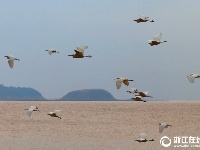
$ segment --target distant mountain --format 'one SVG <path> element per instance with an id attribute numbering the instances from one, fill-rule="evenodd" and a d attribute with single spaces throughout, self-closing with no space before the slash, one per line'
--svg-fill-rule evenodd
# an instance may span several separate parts
<path id="1" fill-rule="evenodd" d="M 85 89 L 83 90 L 78 90 L 70 92 L 61 98 L 61 100 L 78 101 L 91 101 L 89 100 L 96 101 L 112 101 L 116 100 L 108 91 L 101 89 Z"/>
<path id="2" fill-rule="evenodd" d="M 35 90 L 36 89 L 21 87 L 7 87 L 1 84 L 0 87 L 0 100 L 45 100 L 45 99 L 42 95 L 42 94 Z"/>

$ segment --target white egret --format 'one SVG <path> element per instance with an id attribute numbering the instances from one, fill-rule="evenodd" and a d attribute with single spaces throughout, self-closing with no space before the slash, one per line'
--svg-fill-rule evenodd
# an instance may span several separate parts
<path id="1" fill-rule="evenodd" d="M 24 110 L 33 109 L 35 111 L 39 111 L 38 107 L 34 106 L 31 106 L 27 109 Z"/>
<path id="2" fill-rule="evenodd" d="M 138 92 L 138 89 L 136 88 L 132 88 L 131 90 L 125 91 L 133 94 L 134 94 Z"/>
<path id="3" fill-rule="evenodd" d="M 52 117 L 56 117 L 60 119 L 61 119 L 61 117 L 57 115 L 60 111 L 61 113 L 61 110 L 55 110 L 52 112 L 48 112 L 50 113 L 46 114 Z"/>
<path id="4" fill-rule="evenodd" d="M 141 137 L 137 140 L 134 141 L 138 141 L 140 143 L 141 142 L 154 141 L 154 139 L 148 140 L 148 135 L 145 133 L 141 133 L 140 136 Z"/>
<path id="5" fill-rule="evenodd" d="M 187 77 L 190 83 L 194 83 L 195 78 L 200 78 L 200 74 L 191 74 L 188 76 Z"/>
<path id="6" fill-rule="evenodd" d="M 44 51 L 48 51 L 49 55 L 51 55 L 53 53 L 60 53 L 55 49 L 49 49 Z"/>
<path id="7" fill-rule="evenodd" d="M 139 16 L 141 17 L 137 17 L 139 18 L 132 21 L 136 21 L 137 23 L 144 22 L 154 22 L 154 20 L 151 20 L 149 17 L 145 16 Z"/>
<path id="8" fill-rule="evenodd" d="M 116 80 L 116 85 L 117 89 L 120 89 L 122 82 L 127 86 L 129 85 L 129 81 L 133 81 L 134 80 L 130 80 L 126 78 L 124 78 L 120 77 L 122 78 L 118 78 L 114 79 Z"/>
<path id="9" fill-rule="evenodd" d="M 21 61 L 14 56 L 3 56 L 6 57 L 8 59 L 8 63 L 10 68 L 12 69 L 14 66 L 14 60 L 16 60 Z"/>
<path id="10" fill-rule="evenodd" d="M 148 42 L 151 46 L 158 45 L 161 43 L 168 42 L 166 41 L 161 42 L 162 33 L 159 34 L 154 36 L 153 39 L 154 40 L 148 40 Z"/>
<path id="11" fill-rule="evenodd" d="M 39 111 L 38 107 L 34 106 L 31 106 L 28 108 L 24 110 L 27 110 L 27 114 L 30 118 L 31 116 L 33 111 Z"/>
<path id="12" fill-rule="evenodd" d="M 75 53 L 76 54 L 69 55 L 67 56 L 72 56 L 74 58 L 80 58 L 89 57 L 87 58 L 93 57 L 91 55 L 85 56 L 84 55 L 84 50 L 88 48 L 88 46 L 80 46 L 75 48 L 77 48 L 75 51 L 74 49 Z"/>
<path id="13" fill-rule="evenodd" d="M 172 127 L 173 126 L 165 123 L 159 123 L 159 133 L 162 133 L 164 129 L 170 127 L 168 126 Z"/>

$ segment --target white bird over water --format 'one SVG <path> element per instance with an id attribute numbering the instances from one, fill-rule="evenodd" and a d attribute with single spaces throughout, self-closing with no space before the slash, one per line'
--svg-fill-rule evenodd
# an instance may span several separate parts
<path id="1" fill-rule="evenodd" d="M 91 55 L 85 56 L 84 55 L 84 50 L 88 48 L 88 46 L 80 46 L 75 48 L 77 48 L 75 51 L 74 49 L 75 53 L 76 54 L 69 55 L 67 56 L 72 56 L 74 58 L 80 58 L 89 57 L 87 58 L 93 57 Z"/>
<path id="2" fill-rule="evenodd" d="M 141 137 L 137 140 L 134 141 L 138 141 L 140 143 L 141 142 L 154 141 L 154 139 L 148 140 L 147 137 L 148 139 L 148 135 L 145 133 L 141 133 L 140 136 Z"/>
<path id="3" fill-rule="evenodd" d="M 14 56 L 3 56 L 6 57 L 8 59 L 8 63 L 11 69 L 14 67 L 14 60 L 16 60 L 21 61 Z"/>
<path id="4" fill-rule="evenodd" d="M 148 40 L 148 42 L 151 46 L 158 45 L 161 43 L 168 42 L 166 41 L 161 42 L 162 33 L 159 34 L 154 36 L 153 39 L 154 40 Z"/>
<path id="5" fill-rule="evenodd" d="M 191 74 L 188 76 L 187 77 L 190 83 L 194 83 L 195 78 L 200 78 L 200 74 Z"/>
<path id="6" fill-rule="evenodd" d="M 61 110 L 55 110 L 52 112 L 48 112 L 50 113 L 46 114 L 52 117 L 56 117 L 60 119 L 61 119 L 61 117 L 57 115 L 60 111 L 61 113 Z"/>
<path id="7" fill-rule="evenodd" d="M 137 17 L 139 18 L 132 21 L 136 21 L 137 23 L 144 22 L 154 22 L 154 20 L 151 20 L 149 17 L 145 16 L 139 16 L 141 17 Z"/>
<path id="8" fill-rule="evenodd" d="M 38 107 L 34 106 L 30 106 L 28 109 L 24 109 L 27 110 L 27 114 L 30 118 L 31 116 L 33 111 L 39 111 Z"/>
<path id="9" fill-rule="evenodd" d="M 159 123 L 159 133 L 162 133 L 164 129 L 170 127 L 168 126 L 172 127 L 173 126 L 165 123 Z"/>
<path id="10" fill-rule="evenodd" d="M 129 81 L 133 81 L 134 80 L 130 80 L 126 78 L 124 78 L 120 77 L 122 78 L 118 78 L 114 79 L 116 80 L 116 85 L 117 89 L 120 89 L 122 82 L 127 86 L 129 85 Z"/>
<path id="11" fill-rule="evenodd" d="M 60 53 L 55 49 L 49 49 L 44 51 L 48 51 L 49 55 L 51 55 L 53 53 Z"/>

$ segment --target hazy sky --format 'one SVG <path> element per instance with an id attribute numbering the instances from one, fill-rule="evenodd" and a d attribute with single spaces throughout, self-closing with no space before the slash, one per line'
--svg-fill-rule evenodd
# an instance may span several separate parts
<path id="1" fill-rule="evenodd" d="M 24 0 L 0 1 L 0 47 L 1 51 L 0 58 L 0 83 L 6 86 L 31 87 L 41 92 L 44 97 L 49 99 L 60 98 L 70 91 L 84 89 L 99 88 L 107 90 L 117 99 L 127 99 L 133 97 L 133 95 L 125 92 L 133 87 L 143 91 L 149 91 L 149 95 L 159 100 L 166 100 L 188 99 L 195 100 L 200 99 L 200 80 L 196 79 L 194 84 L 189 83 L 187 76 L 192 73 L 200 73 L 200 10 L 199 12 L 200 1 L 194 0 L 169 0 L 165 1 L 157 0 L 101 0 L 97 1 L 91 0 L 34 0 L 30 1 Z M 74 53 L 75 47 L 84 45 L 89 46 L 85 53 L 93 56 L 92 58 L 76 59 L 66 56 Z M 146 42 L 159 32 L 163 33 L 162 40 L 166 40 L 169 42 L 152 47 Z M 117 77 L 125 77 L 135 80 L 127 87 L 122 85 L 121 89 L 117 91 L 114 79 Z M 153 23 L 148 22 L 138 24 L 132 21 L 140 15 L 147 15 L 156 22 Z M 20 62 L 15 62 L 14 69 L 9 69 L 5 55 L 13 55 L 20 59 Z M 61 53 L 49 56 L 45 49 L 54 48 Z"/>

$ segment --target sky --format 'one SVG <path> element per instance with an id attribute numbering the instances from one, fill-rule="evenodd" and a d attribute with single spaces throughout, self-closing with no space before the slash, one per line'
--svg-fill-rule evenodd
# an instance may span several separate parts
<path id="1" fill-rule="evenodd" d="M 0 83 L 6 86 L 23 87 L 30 87 L 36 89 L 47 99 L 57 99 L 62 97 L 69 92 L 76 90 L 87 89 L 104 89 L 111 93 L 116 99 L 128 99 L 135 96 L 126 92 L 126 91 L 132 88 L 137 88 L 141 91 L 149 91 L 149 95 L 153 96 L 155 100 L 200 100 L 200 80 L 196 79 L 194 84 L 189 83 L 187 76 L 193 73 L 200 73 L 200 10 L 199 12 L 200 1 L 192 0 L 169 0 L 165 1 L 157 0 L 103 0 L 99 1 L 89 0 L 61 0 L 57 1 L 53 0 L 36 0 L 32 1 L 22 0 L 14 0 L 12 1 L 0 1 L 0 52 Z M 68 55 L 73 54 L 76 47 L 85 45 L 89 46 L 84 55 L 92 55 L 92 58 L 74 59 Z M 121 89 L 117 90 L 114 79 L 118 77 L 123 77 L 135 80 L 128 86 L 122 85 Z M 152 47 L 146 42 L 152 39 L 155 34 L 163 33 L 162 40 L 168 42 Z M 13 69 L 9 68 L 5 55 L 13 55 L 20 59 L 20 62 L 16 61 Z M 143 15 L 148 16 L 156 22 L 137 23 L 132 20 L 137 19 L 139 15 Z M 56 48 L 61 53 L 49 56 L 45 49 Z"/>

